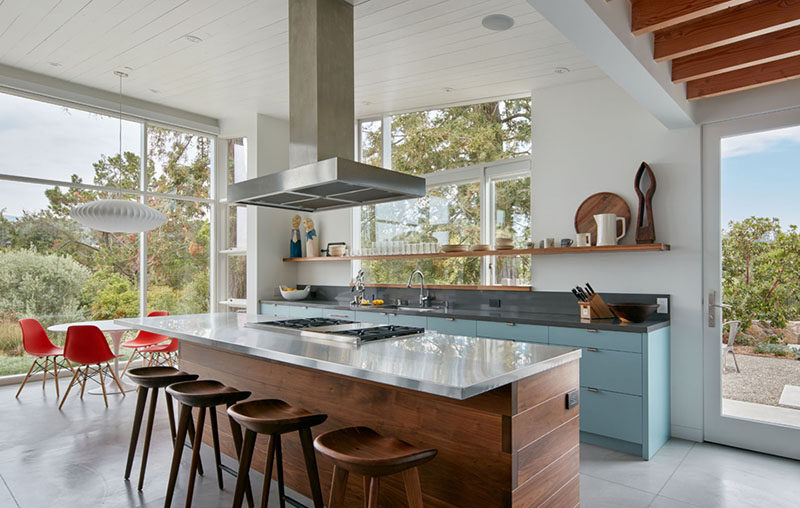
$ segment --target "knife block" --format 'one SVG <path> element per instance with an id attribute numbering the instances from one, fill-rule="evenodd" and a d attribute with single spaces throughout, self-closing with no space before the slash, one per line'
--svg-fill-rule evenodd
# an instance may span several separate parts
<path id="1" fill-rule="evenodd" d="M 614 318 L 614 315 L 600 296 L 596 293 L 591 295 L 588 302 L 578 302 L 580 317 L 583 320 Z"/>

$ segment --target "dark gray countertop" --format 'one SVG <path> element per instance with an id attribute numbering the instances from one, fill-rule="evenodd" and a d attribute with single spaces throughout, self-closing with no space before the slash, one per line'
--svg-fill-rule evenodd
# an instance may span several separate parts
<path id="1" fill-rule="evenodd" d="M 539 313 L 516 310 L 500 310 L 451 308 L 447 311 L 429 310 L 422 312 L 412 310 L 366 306 L 354 307 L 332 300 L 319 300 L 307 299 L 298 301 L 276 300 L 261 300 L 261 303 L 284 305 L 310 306 L 342 310 L 351 310 L 434 317 L 447 317 L 502 322 L 513 322 L 523 324 L 619 331 L 635 333 L 648 333 L 670 325 L 669 315 L 663 314 L 655 314 L 642 323 L 624 323 L 617 319 L 607 319 L 587 321 L 582 321 L 578 315 L 577 306 L 574 314 Z"/>

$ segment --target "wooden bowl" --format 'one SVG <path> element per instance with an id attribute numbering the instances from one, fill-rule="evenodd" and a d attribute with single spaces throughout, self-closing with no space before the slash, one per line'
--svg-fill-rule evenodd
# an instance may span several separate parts
<path id="1" fill-rule="evenodd" d="M 341 257 L 345 255 L 346 251 L 346 246 L 344 245 L 331 245 L 329 248 L 329 254 L 334 257 Z"/>
<path id="2" fill-rule="evenodd" d="M 482 251 L 489 250 L 490 245 L 488 244 L 474 244 L 476 245 L 472 245 L 471 250 L 474 251 Z"/>
<path id="3" fill-rule="evenodd" d="M 616 316 L 623 322 L 638 323 L 644 322 L 649 317 L 657 310 L 658 306 L 657 304 L 638 303 L 608 303 L 607 305 Z"/>
<path id="4" fill-rule="evenodd" d="M 460 244 L 445 244 L 441 246 L 441 251 L 445 253 L 452 252 L 463 252 L 467 250 L 467 246 Z"/>

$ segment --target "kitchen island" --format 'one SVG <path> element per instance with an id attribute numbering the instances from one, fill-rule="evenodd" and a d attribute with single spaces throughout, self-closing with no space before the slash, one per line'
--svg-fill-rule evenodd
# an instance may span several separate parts
<path id="1" fill-rule="evenodd" d="M 567 402 L 578 390 L 581 349 L 429 332 L 414 336 L 365 343 L 359 346 L 304 337 L 294 333 L 247 328 L 244 324 L 259 318 L 242 314 L 206 314 L 117 320 L 127 326 L 180 338 L 180 368 L 253 393 L 253 398 L 280 398 L 291 404 L 330 415 L 326 423 L 314 429 L 314 435 L 343 426 L 363 425 L 420 446 L 438 448 L 438 456 L 419 470 L 426 507 L 576 506 L 579 502 L 578 457 L 578 405 Z M 289 436 L 284 445 L 285 480 L 288 486 L 305 495 L 310 495 L 300 445 L 295 436 Z M 381 507 L 407 506 L 401 479 L 388 478 L 381 489 Z M 360 478 L 350 479 L 347 506 L 363 506 Z M 320 477 L 325 494 L 329 491 L 333 465 L 319 457 Z M 235 457 L 229 428 L 221 426 L 223 452 Z M 252 464 L 263 472 L 265 447 L 259 446 Z"/>

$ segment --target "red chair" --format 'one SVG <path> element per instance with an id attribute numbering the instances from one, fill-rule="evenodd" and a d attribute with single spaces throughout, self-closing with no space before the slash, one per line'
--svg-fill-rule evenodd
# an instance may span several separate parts
<path id="1" fill-rule="evenodd" d="M 111 350 L 104 334 L 99 328 L 93 325 L 77 325 L 68 327 L 64 350 L 64 357 L 73 364 L 78 365 L 59 407 L 61 409 L 72 387 L 83 373 L 83 380 L 81 384 L 81 400 L 88 380 L 97 373 L 103 394 L 106 407 L 108 406 L 103 374 L 103 370 L 114 379 L 123 395 L 125 394 L 120 382 L 109 362 L 118 357 Z"/>
<path id="2" fill-rule="evenodd" d="M 169 336 L 149 332 L 141 330 L 134 339 L 121 344 L 122 347 L 129 348 L 134 350 L 131 354 L 123 370 L 122 377 L 125 375 L 132 361 L 137 353 L 142 357 L 144 367 L 144 357 L 141 350 L 169 340 Z M 169 316 L 169 311 L 153 311 L 148 313 L 147 317 Z"/>
<path id="3" fill-rule="evenodd" d="M 148 367 L 155 365 L 157 366 L 166 363 L 170 366 L 174 366 L 175 361 L 174 356 L 178 350 L 178 339 L 172 338 L 169 343 L 156 345 L 140 349 L 138 351 L 142 356 L 149 355 Z"/>
<path id="4" fill-rule="evenodd" d="M 42 387 L 45 388 L 46 377 L 48 370 L 48 363 L 51 362 L 56 389 L 57 397 L 60 396 L 58 381 L 58 367 L 73 370 L 67 361 L 66 365 L 58 359 L 64 357 L 64 349 L 56 346 L 52 343 L 40 322 L 35 319 L 23 319 L 18 322 L 22 330 L 24 350 L 35 358 L 16 395 L 18 397 L 30 376 L 34 372 L 34 368 L 38 367 L 43 373 Z M 44 365 L 40 362 L 44 358 Z"/>

